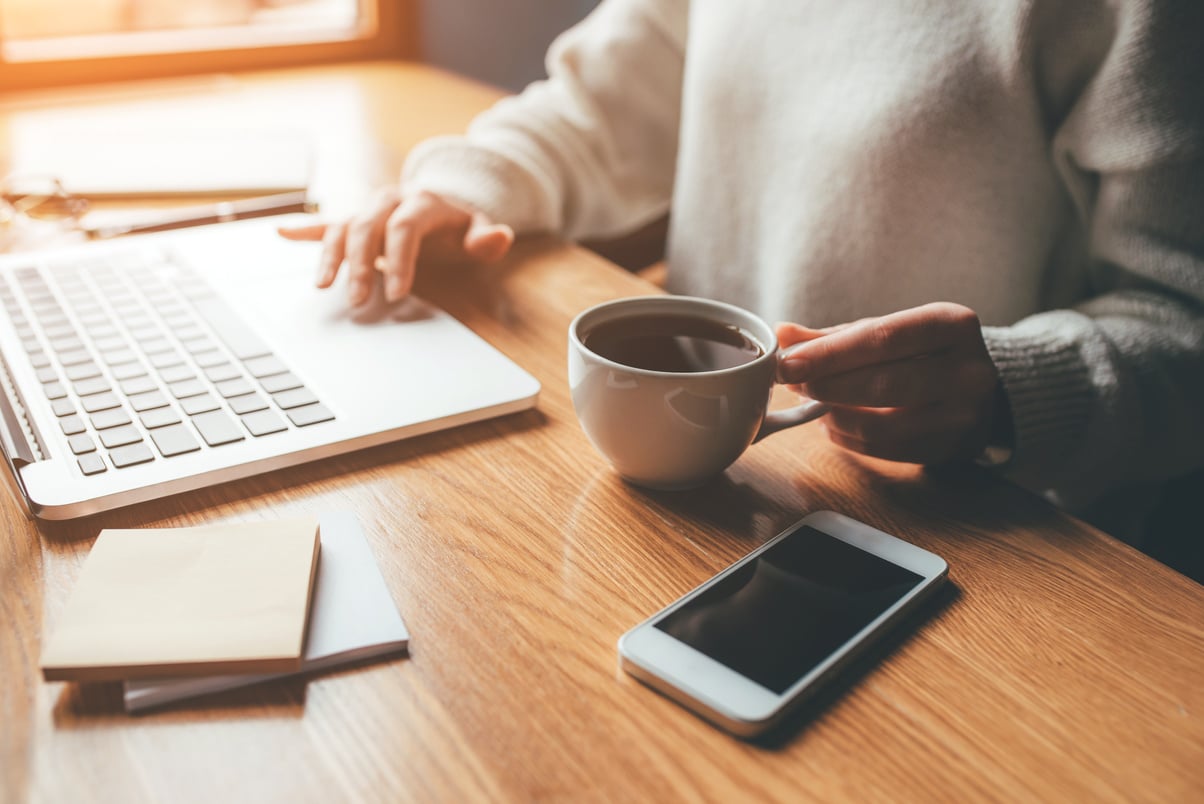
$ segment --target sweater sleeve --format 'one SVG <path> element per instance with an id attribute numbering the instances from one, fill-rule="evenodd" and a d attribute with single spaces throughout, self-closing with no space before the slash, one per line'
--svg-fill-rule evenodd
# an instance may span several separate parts
<path id="1" fill-rule="evenodd" d="M 402 191 L 428 190 L 463 203 L 521 231 L 551 231 L 574 237 L 619 235 L 662 215 L 668 208 L 674 179 L 687 13 L 687 0 L 606 0 L 586 19 L 554 41 L 547 58 L 548 78 L 501 102 L 474 120 L 465 137 L 438 137 L 421 144 L 409 155 L 402 173 Z"/>
<path id="2" fill-rule="evenodd" d="M 1049 53 L 1047 59 L 1046 102 L 1057 107 L 1059 91 L 1068 99 L 1055 122 L 1052 154 L 1081 219 L 1089 262 L 1085 300 L 1071 309 L 1043 312 L 1006 327 L 985 329 L 986 344 L 999 372 L 1014 415 L 1015 445 L 1008 473 L 1023 485 L 1047 491 L 1072 509 L 1083 509 L 1118 487 L 1155 485 L 1204 463 L 1204 101 L 1204 60 L 1199 57 L 1197 34 L 1204 29 L 1204 5 L 1194 0 L 1131 0 L 1110 5 L 1101 21 L 1070 20 L 1097 39 L 1076 49 L 1091 63 L 1067 61 L 1069 30 L 1048 38 Z"/>

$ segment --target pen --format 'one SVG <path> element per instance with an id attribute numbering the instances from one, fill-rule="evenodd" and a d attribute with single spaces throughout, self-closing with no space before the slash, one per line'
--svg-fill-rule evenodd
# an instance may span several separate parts
<path id="1" fill-rule="evenodd" d="M 295 212 L 313 212 L 317 210 L 317 204 L 308 200 L 305 190 L 201 206 L 188 207 L 142 223 L 87 227 L 83 230 L 89 239 L 101 239 L 137 233 L 145 233 Z"/>

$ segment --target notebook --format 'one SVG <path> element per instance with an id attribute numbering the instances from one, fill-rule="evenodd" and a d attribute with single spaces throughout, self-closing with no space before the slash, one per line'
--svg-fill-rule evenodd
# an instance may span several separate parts
<path id="1" fill-rule="evenodd" d="M 369 659 L 398 654 L 408 648 L 409 634 L 386 585 L 367 541 L 354 515 L 348 512 L 335 512 L 321 516 L 321 555 L 314 592 L 308 636 L 301 673 L 312 673 Z M 134 712 L 176 701 L 282 678 L 292 674 L 240 674 L 191 678 L 128 681 L 123 689 L 126 711 Z"/>
<path id="2" fill-rule="evenodd" d="M 43 649 L 41 665 L 45 680 L 103 681 L 204 673 L 285 672 L 298 670 L 301 661 L 319 555 L 318 521 L 312 518 L 172 529 L 102 530 Z"/>
<path id="3" fill-rule="evenodd" d="M 285 241 L 274 230 L 289 217 L 228 223 L 0 257 L 0 435 L 15 490 L 33 515 L 48 519 L 72 518 L 531 408 L 540 389 L 536 379 L 444 311 L 416 297 L 389 306 L 378 300 L 361 309 L 349 310 L 342 290 L 321 291 L 312 286 L 321 246 Z"/>

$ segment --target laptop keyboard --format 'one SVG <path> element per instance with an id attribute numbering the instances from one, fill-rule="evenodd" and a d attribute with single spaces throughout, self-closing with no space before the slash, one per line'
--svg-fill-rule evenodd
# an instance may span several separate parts
<path id="1" fill-rule="evenodd" d="M 335 415 L 198 275 L 174 255 L 130 253 L 82 262 L 19 267 L 7 283 L 0 283 L 0 300 L 9 314 L 81 472 L 88 476 L 271 435 L 332 420 Z"/>

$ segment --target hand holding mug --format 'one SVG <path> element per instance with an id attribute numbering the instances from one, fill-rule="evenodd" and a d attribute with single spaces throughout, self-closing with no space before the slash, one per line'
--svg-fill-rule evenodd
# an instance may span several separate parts
<path id="1" fill-rule="evenodd" d="M 851 450 L 884 459 L 931 464 L 976 457 L 994 439 L 1010 430 L 1010 416 L 995 367 L 985 347 L 979 318 L 971 309 L 951 303 L 936 303 L 818 331 L 794 324 L 779 324 L 776 335 L 783 348 L 777 377 L 808 397 L 826 403 L 831 410 L 825 421 L 832 442 Z"/>

